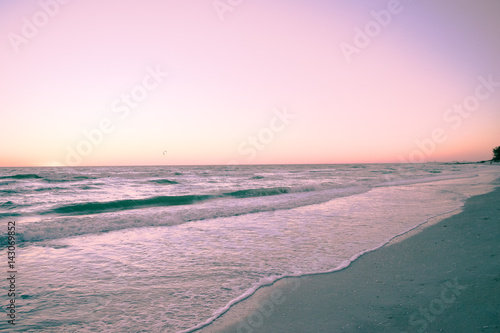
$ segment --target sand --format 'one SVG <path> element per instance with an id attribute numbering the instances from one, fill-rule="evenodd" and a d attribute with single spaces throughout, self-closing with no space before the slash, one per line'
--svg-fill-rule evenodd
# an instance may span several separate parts
<path id="1" fill-rule="evenodd" d="M 500 190 L 498 186 L 493 192 L 470 198 L 461 213 L 445 219 L 399 242 L 393 242 L 377 250 L 361 256 L 346 269 L 332 273 L 282 279 L 270 286 L 259 289 L 253 296 L 237 304 L 210 325 L 198 331 L 203 333 L 222 332 L 254 333 L 305 332 L 500 332 Z M 500 179 L 494 185 L 500 185 Z"/>

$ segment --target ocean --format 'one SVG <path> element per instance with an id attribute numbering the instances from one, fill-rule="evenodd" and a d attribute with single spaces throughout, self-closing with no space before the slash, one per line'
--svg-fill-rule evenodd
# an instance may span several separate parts
<path id="1" fill-rule="evenodd" d="M 33 168 L 0 168 L 0 220 L 4 281 L 1 303 L 4 310 L 8 304 L 7 230 L 8 222 L 16 222 L 15 279 L 16 326 L 9 324 L 7 315 L 0 322 L 0 330 L 31 332 L 191 332 L 210 323 L 237 302 L 261 287 L 283 277 L 334 271 L 345 267 L 363 253 L 377 248 L 434 218 L 460 212 L 466 198 L 493 190 L 491 182 L 498 177 L 498 167 L 489 165 L 428 163 L 424 164 L 269 165 L 253 166 L 184 166 Z"/>

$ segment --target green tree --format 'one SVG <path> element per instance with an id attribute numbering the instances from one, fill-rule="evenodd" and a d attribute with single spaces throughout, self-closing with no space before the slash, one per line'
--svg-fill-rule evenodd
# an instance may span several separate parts
<path id="1" fill-rule="evenodd" d="M 500 161 L 500 146 L 499 146 L 493 149 L 493 158 L 492 160 L 496 162 Z"/>

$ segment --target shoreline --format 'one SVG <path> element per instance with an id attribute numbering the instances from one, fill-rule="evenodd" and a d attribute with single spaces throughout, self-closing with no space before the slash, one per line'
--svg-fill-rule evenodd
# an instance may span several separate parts
<path id="1" fill-rule="evenodd" d="M 500 259 L 497 255 L 500 242 L 500 208 L 496 208 L 500 199 L 500 178 L 492 183 L 497 187 L 491 192 L 469 198 L 459 213 L 448 217 L 444 216 L 433 222 L 426 222 L 396 237 L 377 249 L 364 253 L 345 268 L 333 272 L 282 278 L 270 285 L 259 288 L 254 294 L 236 304 L 210 324 L 195 331 L 204 333 L 221 332 L 335 332 L 339 331 L 404 332 L 416 332 L 430 330 L 460 331 L 463 323 L 469 332 L 492 332 L 500 328 L 500 303 L 493 298 L 500 293 Z M 487 301 L 485 305 L 475 301 L 478 295 Z M 464 230 L 468 230 L 468 235 L 477 234 L 480 240 L 467 236 Z M 470 280 L 475 270 L 471 267 L 476 267 L 476 280 Z M 479 253 L 486 254 L 483 259 Z"/>
<path id="2" fill-rule="evenodd" d="M 261 292 L 262 289 L 271 288 L 282 284 L 286 285 L 291 282 L 287 279 L 296 279 L 318 275 L 331 274 L 347 269 L 352 265 L 352 263 L 368 253 L 376 251 L 386 246 L 403 241 L 431 225 L 436 224 L 443 220 L 460 213 L 463 211 L 463 206 L 452 211 L 446 212 L 436 216 L 432 217 L 425 221 L 385 241 L 372 249 L 368 249 L 355 255 L 349 259 L 347 259 L 338 266 L 331 270 L 322 272 L 306 273 L 295 276 L 282 276 L 271 282 L 260 286 L 255 290 L 249 291 L 234 299 L 224 307 L 219 310 L 219 314 L 215 314 L 205 322 L 199 324 L 193 328 L 181 331 L 176 333 L 207 332 L 216 332 L 209 328 L 215 321 L 225 321 L 222 317 L 231 311 L 235 308 L 241 307 L 240 303 L 246 303 L 244 306 L 248 307 L 248 304 L 252 304 L 251 307 L 254 312 L 263 302 L 267 302 L 265 299 L 266 295 L 263 295 L 264 291 Z M 294 291 L 297 287 L 297 283 L 293 288 Z M 240 322 L 239 318 L 236 322 Z"/>

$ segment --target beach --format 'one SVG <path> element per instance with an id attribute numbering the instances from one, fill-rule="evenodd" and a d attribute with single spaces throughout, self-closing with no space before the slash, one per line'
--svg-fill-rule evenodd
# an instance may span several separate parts
<path id="1" fill-rule="evenodd" d="M 138 167 L 98 167 L 57 169 L 48 168 L 0 169 L 0 213 L 5 228 L 15 222 L 16 252 L 16 326 L 0 321 L 0 330 L 42 332 L 108 331 L 193 332 L 201 328 L 215 332 L 316 332 L 392 330 L 414 332 L 427 325 L 429 329 L 454 312 L 471 288 L 461 289 L 462 285 L 489 285 L 482 278 L 494 273 L 470 267 L 480 261 L 463 254 L 448 253 L 450 249 L 465 250 L 472 245 L 491 246 L 497 243 L 482 240 L 487 236 L 494 240 L 497 211 L 487 212 L 499 201 L 480 199 L 475 218 L 465 217 L 466 227 L 454 222 L 435 235 L 423 236 L 444 219 L 461 213 L 467 200 L 495 190 L 499 175 L 497 166 L 430 164 L 414 165 L 393 164 L 229 166 Z M 441 316 L 421 314 L 420 307 L 440 306 L 443 301 L 433 302 L 447 284 L 455 288 L 443 292 L 448 309 L 430 309 Z M 471 219 L 492 230 L 468 230 Z M 475 253 L 489 265 L 490 254 L 478 249 Z M 13 298 L 4 293 L 0 298 L 5 305 Z M 485 319 L 479 320 L 483 326 L 496 325 Z M 240 321 L 250 315 L 250 321 Z"/>
<path id="2" fill-rule="evenodd" d="M 311 275 L 295 278 L 287 278 L 276 281 L 273 285 L 261 288 L 253 295 L 234 306 L 210 325 L 198 330 L 203 333 L 220 332 L 426 332 L 500 332 L 500 255 L 500 187 L 500 179 L 492 183 L 497 186 L 495 191 L 469 198 L 466 202 L 462 212 L 428 226 L 408 237 L 401 236 L 380 249 L 364 254 L 344 269 L 333 273 Z"/>
<path id="3" fill-rule="evenodd" d="M 55 333 L 155 333 L 480 332 L 500 332 L 500 141 L 498 126 L 500 122 L 500 0 L 274 1 L 212 0 L 195 2 L 166 0 L 136 1 L 0 0 L 0 31 L 4 37 L 0 57 L 2 115 L 0 125 L 0 255 L 2 259 L 0 332 Z"/>

